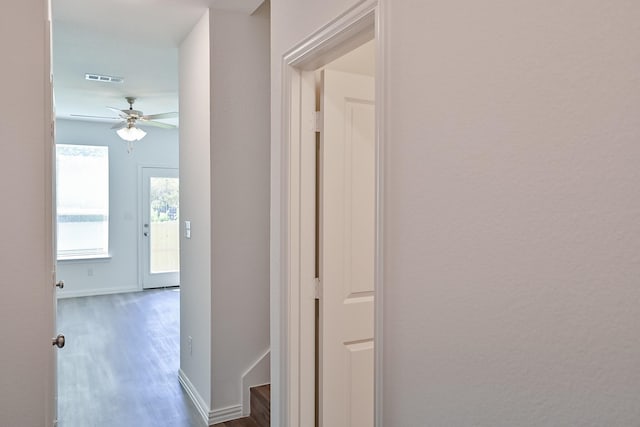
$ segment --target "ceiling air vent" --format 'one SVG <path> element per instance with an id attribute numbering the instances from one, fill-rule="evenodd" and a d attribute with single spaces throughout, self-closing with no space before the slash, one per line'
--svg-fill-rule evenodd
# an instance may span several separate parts
<path id="1" fill-rule="evenodd" d="M 105 75 L 93 74 L 89 73 L 85 74 L 85 79 L 91 81 L 96 81 L 110 83 L 121 83 L 125 80 L 121 77 L 118 77 Z"/>

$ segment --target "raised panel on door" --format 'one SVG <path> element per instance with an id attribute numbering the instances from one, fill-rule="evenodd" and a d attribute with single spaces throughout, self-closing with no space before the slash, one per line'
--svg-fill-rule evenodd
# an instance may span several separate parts
<path id="1" fill-rule="evenodd" d="M 319 326 L 319 405 L 320 425 L 326 427 L 373 427 L 373 407 L 374 289 L 375 183 L 375 109 L 373 77 L 324 69 L 322 76 L 321 105 L 323 127 L 321 131 L 320 179 L 320 278 L 322 285 Z"/>

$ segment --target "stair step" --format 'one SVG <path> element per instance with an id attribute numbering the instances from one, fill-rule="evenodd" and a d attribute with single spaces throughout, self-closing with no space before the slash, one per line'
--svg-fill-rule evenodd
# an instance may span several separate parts
<path id="1" fill-rule="evenodd" d="M 254 420 L 259 427 L 270 427 L 270 384 L 250 388 L 250 404 L 251 408 L 250 413 L 250 418 Z"/>
<path id="2" fill-rule="evenodd" d="M 213 425 L 212 427 L 259 427 L 257 423 L 249 417 L 245 417 L 247 418 L 243 418 L 225 422 Z"/>

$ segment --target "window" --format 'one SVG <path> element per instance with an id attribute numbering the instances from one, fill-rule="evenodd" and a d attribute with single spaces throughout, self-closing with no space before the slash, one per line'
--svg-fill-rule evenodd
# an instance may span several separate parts
<path id="1" fill-rule="evenodd" d="M 56 161 L 57 235 L 57 255 L 59 260 L 70 259 L 100 257 L 108 257 L 109 213 L 109 166 L 108 147 L 102 146 L 67 145 L 57 144 L 56 149 Z"/>

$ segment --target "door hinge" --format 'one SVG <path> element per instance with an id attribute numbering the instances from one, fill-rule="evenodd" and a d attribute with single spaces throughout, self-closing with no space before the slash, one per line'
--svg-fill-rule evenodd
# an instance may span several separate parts
<path id="1" fill-rule="evenodd" d="M 322 126 L 322 115 L 320 111 L 316 111 L 315 114 L 315 132 L 321 132 Z"/>
<path id="2" fill-rule="evenodd" d="M 54 138 L 55 138 L 55 121 L 51 121 L 50 125 L 50 129 L 51 137 Z"/>
<path id="3" fill-rule="evenodd" d="M 319 278 L 314 278 L 314 298 L 316 299 L 320 299 L 321 284 Z"/>

